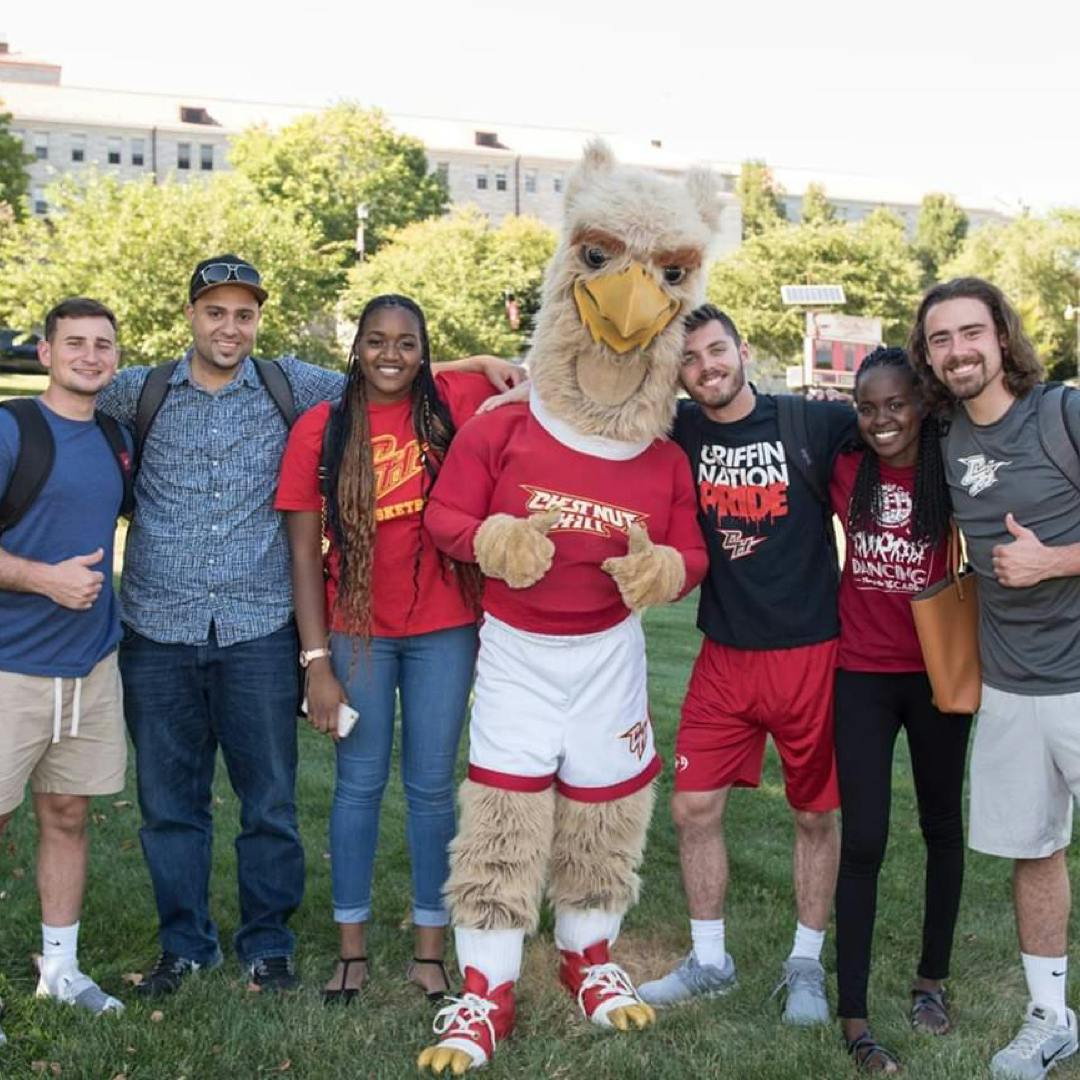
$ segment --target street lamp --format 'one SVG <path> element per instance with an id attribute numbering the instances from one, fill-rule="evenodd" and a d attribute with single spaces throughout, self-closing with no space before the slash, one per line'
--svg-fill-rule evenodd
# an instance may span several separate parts
<path id="1" fill-rule="evenodd" d="M 363 263 L 365 255 L 365 225 L 369 215 L 368 206 L 366 203 L 359 203 L 356 208 L 357 225 L 356 232 L 356 240 L 355 245 L 358 261 Z"/>

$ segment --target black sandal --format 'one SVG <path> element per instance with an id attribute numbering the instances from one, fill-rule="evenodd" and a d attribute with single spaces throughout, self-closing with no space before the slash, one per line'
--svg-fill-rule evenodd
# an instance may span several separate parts
<path id="1" fill-rule="evenodd" d="M 932 1035 L 943 1035 L 952 1031 L 952 1024 L 944 990 L 936 991 L 913 989 L 911 993 L 912 1003 L 910 1014 L 911 1026 L 915 1031 Z M 938 1023 L 926 1023 L 927 1019 Z"/>
<path id="2" fill-rule="evenodd" d="M 350 965 L 363 963 L 367 967 L 368 961 L 366 956 L 350 957 L 339 956 L 339 961 L 342 965 L 341 983 L 339 987 L 332 989 L 324 989 L 322 996 L 324 1005 L 338 1004 L 347 1005 L 352 1002 L 359 992 L 357 988 L 346 986 Z M 370 974 L 369 967 L 366 975 Z"/>
<path id="3" fill-rule="evenodd" d="M 443 959 L 427 959 L 414 956 L 406 974 L 407 980 L 420 988 L 429 1002 L 433 1004 L 440 1004 L 449 993 L 450 983 Z M 418 964 L 435 965 L 439 968 L 447 989 L 430 991 L 425 990 L 412 978 L 413 967 Z"/>
<path id="4" fill-rule="evenodd" d="M 847 1051 L 853 1058 L 857 1069 L 867 1072 L 888 1073 L 897 1073 L 902 1070 L 899 1060 L 876 1040 L 868 1029 L 854 1039 L 846 1041 Z"/>

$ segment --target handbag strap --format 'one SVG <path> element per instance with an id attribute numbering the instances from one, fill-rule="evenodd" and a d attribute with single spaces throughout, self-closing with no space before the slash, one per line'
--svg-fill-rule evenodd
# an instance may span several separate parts
<path id="1" fill-rule="evenodd" d="M 953 581 L 959 599 L 964 600 L 964 584 L 961 572 L 962 560 L 962 544 L 958 527 L 954 518 L 950 520 L 949 532 L 947 540 L 947 554 L 946 573 Z"/>

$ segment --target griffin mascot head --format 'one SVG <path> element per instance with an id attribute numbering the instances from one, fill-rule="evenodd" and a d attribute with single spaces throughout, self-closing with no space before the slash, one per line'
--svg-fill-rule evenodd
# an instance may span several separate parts
<path id="1" fill-rule="evenodd" d="M 720 210 L 716 180 L 707 169 L 694 169 L 680 182 L 646 170 L 617 165 L 606 143 L 593 141 L 567 184 L 563 240 L 545 274 L 542 302 L 528 359 L 534 390 L 544 408 L 583 434 L 637 443 L 664 435 L 670 426 L 684 335 L 682 317 L 704 300 L 707 249 L 719 228 Z"/>

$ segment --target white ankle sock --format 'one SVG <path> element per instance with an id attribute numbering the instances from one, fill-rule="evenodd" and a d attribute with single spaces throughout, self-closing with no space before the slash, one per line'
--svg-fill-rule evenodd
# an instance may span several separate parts
<path id="1" fill-rule="evenodd" d="M 70 926 L 56 927 L 42 923 L 42 959 L 40 968 L 41 979 L 51 994 L 55 995 L 59 978 L 64 975 L 73 976 L 78 973 L 77 948 L 80 923 L 76 923 Z"/>
<path id="2" fill-rule="evenodd" d="M 456 928 L 454 932 L 458 964 L 463 976 L 467 965 L 475 968 L 487 978 L 489 990 L 507 981 L 516 982 L 520 975 L 525 931 L 516 929 L 492 930 L 481 930 Z"/>
<path id="3" fill-rule="evenodd" d="M 802 958 L 820 961 L 825 937 L 825 930 L 815 930 L 797 921 L 795 937 L 789 959 Z"/>
<path id="4" fill-rule="evenodd" d="M 1030 998 L 1034 1003 L 1051 1008 L 1056 1012 L 1059 1024 L 1067 1024 L 1066 999 L 1067 967 L 1067 957 L 1045 957 L 1021 953 L 1021 957 Z"/>
<path id="5" fill-rule="evenodd" d="M 725 963 L 725 920 L 721 918 L 712 920 L 690 920 L 691 935 L 694 955 L 698 963 L 704 965 L 712 965 L 722 969 Z"/>
<path id="6" fill-rule="evenodd" d="M 610 947 L 617 938 L 621 924 L 621 916 L 597 909 L 592 909 L 584 911 L 557 910 L 554 934 L 557 949 L 581 954 L 588 947 L 602 941 L 607 941 Z"/>

